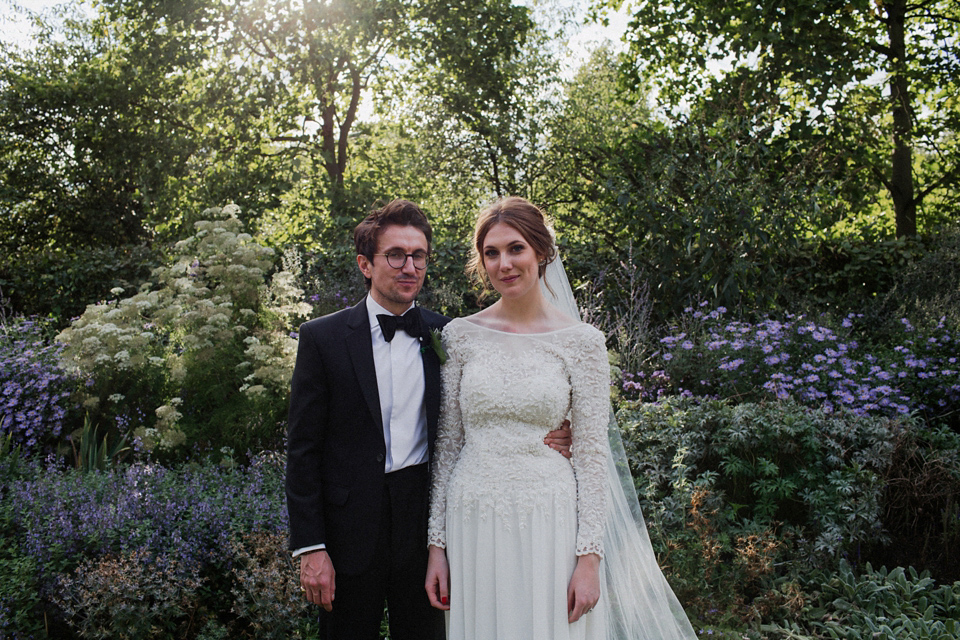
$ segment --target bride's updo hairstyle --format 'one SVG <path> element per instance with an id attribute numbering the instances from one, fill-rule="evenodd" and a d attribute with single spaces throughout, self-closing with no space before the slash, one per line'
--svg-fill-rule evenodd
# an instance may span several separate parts
<path id="1" fill-rule="evenodd" d="M 466 269 L 468 276 L 483 289 L 483 296 L 493 290 L 483 262 L 483 245 L 487 234 L 497 223 L 503 223 L 517 230 L 541 259 L 539 265 L 539 277 L 543 278 L 547 265 L 555 259 L 557 254 L 553 233 L 543 212 L 535 205 L 523 198 L 512 196 L 500 198 L 482 209 L 477 219 L 474 232 L 471 253 Z"/>

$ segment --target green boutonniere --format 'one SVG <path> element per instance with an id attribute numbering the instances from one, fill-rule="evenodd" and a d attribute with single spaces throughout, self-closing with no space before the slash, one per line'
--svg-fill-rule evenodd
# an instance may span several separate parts
<path id="1" fill-rule="evenodd" d="M 429 333 L 429 345 L 421 346 L 421 353 L 424 353 L 430 347 L 436 354 L 441 365 L 445 364 L 448 358 L 447 354 L 443 348 L 440 336 L 441 334 L 439 330 L 432 329 Z"/>

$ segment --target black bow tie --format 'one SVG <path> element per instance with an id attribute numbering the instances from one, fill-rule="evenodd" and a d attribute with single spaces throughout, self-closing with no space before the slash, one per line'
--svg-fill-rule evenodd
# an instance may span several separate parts
<path id="1" fill-rule="evenodd" d="M 421 337 L 421 320 L 418 307 L 414 307 L 401 316 L 382 314 L 378 314 L 377 318 L 383 334 L 384 339 L 388 342 L 391 342 L 397 330 L 402 330 L 407 332 L 411 336 L 417 338 Z"/>

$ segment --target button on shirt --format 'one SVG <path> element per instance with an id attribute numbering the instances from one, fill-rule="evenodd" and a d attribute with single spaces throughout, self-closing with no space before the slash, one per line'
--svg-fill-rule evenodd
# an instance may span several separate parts
<path id="1" fill-rule="evenodd" d="M 366 302 L 369 320 L 386 450 L 385 473 L 426 462 L 428 455 L 426 417 L 424 401 L 425 383 L 419 340 L 404 331 L 398 331 L 390 342 L 385 341 L 376 315 L 381 314 L 394 315 L 367 295 Z"/>

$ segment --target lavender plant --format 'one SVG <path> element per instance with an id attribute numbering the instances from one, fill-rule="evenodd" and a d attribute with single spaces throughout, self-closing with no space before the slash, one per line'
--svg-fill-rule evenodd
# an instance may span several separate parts
<path id="1" fill-rule="evenodd" d="M 891 416 L 916 412 L 931 421 L 950 419 L 960 407 L 960 343 L 956 332 L 942 322 L 926 329 L 918 329 L 904 318 L 898 343 L 891 346 L 872 346 L 856 336 L 865 334 L 858 314 L 848 314 L 837 326 L 788 313 L 781 319 L 765 318 L 753 323 L 729 319 L 726 308 L 704 309 L 705 303 L 698 308 L 688 308 L 669 336 L 660 339 L 660 349 L 642 370 L 625 373 L 622 388 L 629 397 L 650 400 L 669 394 L 732 398 L 742 401 L 789 398 L 831 412 L 843 408 L 858 414 Z"/>
<path id="2" fill-rule="evenodd" d="M 24 453 L 37 453 L 52 446 L 63 433 L 68 421 L 68 413 L 73 407 L 70 397 L 75 383 L 74 376 L 62 367 L 59 358 L 63 346 L 50 343 L 43 321 L 33 319 L 15 317 L 0 323 L 0 435 L 8 435 L 13 444 L 19 444 Z"/>
<path id="3" fill-rule="evenodd" d="M 282 493 L 282 471 L 274 455 L 253 457 L 247 465 L 191 464 L 172 469 L 153 463 L 134 464 L 112 472 L 82 473 L 50 466 L 28 479 L 11 483 L 9 498 L 19 504 L 14 525 L 22 536 L 22 548 L 42 565 L 59 567 L 73 558 L 131 552 L 143 548 L 165 553 L 185 566 L 196 566 L 222 558 L 235 531 L 283 531 L 286 527 L 286 514 L 279 497 Z"/>
<path id="4" fill-rule="evenodd" d="M 28 622 L 63 616 L 84 637 L 118 637 L 128 629 L 162 628 L 169 622 L 186 635 L 185 619 L 202 610 L 229 612 L 232 601 L 230 594 L 236 560 L 249 557 L 254 551 L 241 552 L 249 540 L 264 536 L 278 541 L 287 530 L 286 513 L 282 500 L 282 461 L 277 454 L 256 455 L 245 464 L 236 464 L 226 452 L 221 462 L 190 463 L 174 468 L 142 463 L 119 469 L 86 473 L 34 460 L 27 463 L 29 469 L 5 479 L 3 505 L 10 505 L 0 523 L 4 546 L 0 547 L 0 566 L 32 567 L 33 592 L 39 602 L 28 602 L 10 590 L 0 589 L 0 626 L 17 619 Z M 154 598 L 138 598 L 139 589 L 156 586 Z M 258 569 L 245 560 L 243 565 L 255 574 L 244 574 L 246 580 L 255 580 Z M 135 618 L 153 626 L 138 627 L 129 621 Z M 7 557 L 16 559 L 16 566 L 2 560 Z M 245 612 L 240 618 L 247 619 L 257 614 Z"/>

